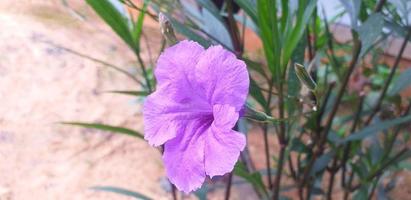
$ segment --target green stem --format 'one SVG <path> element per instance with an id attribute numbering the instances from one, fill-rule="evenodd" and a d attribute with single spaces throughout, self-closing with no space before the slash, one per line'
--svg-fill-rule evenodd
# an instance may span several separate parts
<path id="1" fill-rule="evenodd" d="M 280 126 L 280 131 L 278 135 L 278 137 L 280 145 L 280 149 L 276 176 L 275 181 L 273 187 L 273 200 L 278 200 L 279 198 L 281 182 L 283 166 L 284 166 L 285 152 L 288 142 L 286 138 L 285 127 L 285 126 L 284 122 L 280 121 L 279 128 Z M 280 119 L 284 119 L 284 114 L 285 116 L 284 109 L 283 87 L 283 83 L 284 82 L 280 81 L 279 86 L 279 94 L 278 98 L 279 98 L 278 102 L 279 110 L 279 115 Z"/>
<path id="2" fill-rule="evenodd" d="M 138 59 L 138 61 L 141 67 L 145 81 L 146 81 L 146 85 L 149 92 L 150 94 L 153 91 L 151 86 L 150 79 L 149 79 L 147 71 L 144 63 L 139 52 L 135 52 L 136 55 Z"/>

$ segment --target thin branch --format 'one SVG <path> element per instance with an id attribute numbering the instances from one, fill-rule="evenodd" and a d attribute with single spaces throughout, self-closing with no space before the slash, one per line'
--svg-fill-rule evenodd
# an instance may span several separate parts
<path id="1" fill-rule="evenodd" d="M 408 28 L 408 31 L 406 37 L 405 37 L 395 61 L 390 73 L 383 87 L 383 89 L 372 112 L 366 121 L 365 125 L 371 124 L 370 123 L 375 115 L 380 109 L 383 101 L 385 97 L 388 90 L 388 88 L 390 84 L 393 79 L 400 62 L 405 49 L 411 36 L 411 28 Z"/>
<path id="2" fill-rule="evenodd" d="M 231 171 L 228 175 L 228 181 L 226 187 L 225 195 L 224 200 L 229 200 L 230 198 L 231 189 L 232 183 L 233 174 Z"/>

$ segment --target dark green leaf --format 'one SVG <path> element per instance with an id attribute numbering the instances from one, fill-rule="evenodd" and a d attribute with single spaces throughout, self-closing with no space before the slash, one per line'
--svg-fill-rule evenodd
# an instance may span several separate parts
<path id="1" fill-rule="evenodd" d="M 287 66 L 284 64 L 287 64 L 299 42 L 304 34 L 305 30 L 306 27 L 311 18 L 311 17 L 314 12 L 317 2 L 317 0 L 312 0 L 305 6 L 299 6 L 299 10 L 298 15 L 296 20 L 296 24 L 291 33 L 286 35 L 285 38 L 283 58 L 284 66 Z"/>
<path id="2" fill-rule="evenodd" d="M 411 115 L 403 117 L 384 121 L 369 125 L 361 130 L 356 132 L 345 138 L 342 142 L 354 141 L 361 140 L 372 135 L 395 126 L 411 121 Z"/>
<path id="3" fill-rule="evenodd" d="M 290 151 L 295 151 L 301 153 L 308 152 L 309 148 L 300 140 L 302 139 L 300 139 L 296 137 L 297 138 L 293 138 L 291 141 Z"/>
<path id="4" fill-rule="evenodd" d="M 399 93 L 410 86 L 411 84 L 411 69 L 407 69 L 402 72 L 401 72 L 399 76 L 394 82 L 391 88 L 389 89 L 388 94 L 391 96 L 393 96 Z"/>
<path id="5" fill-rule="evenodd" d="M 253 0 L 235 0 L 235 1 L 244 11 L 252 20 L 255 24 L 258 22 L 257 13 L 256 6 Z"/>
<path id="6" fill-rule="evenodd" d="M 364 56 L 373 45 L 374 43 L 380 35 L 384 26 L 384 18 L 382 14 L 378 13 L 373 13 L 375 14 L 370 15 L 368 19 L 358 28 L 358 33 L 362 43 L 362 46 L 360 56 Z"/>
<path id="7" fill-rule="evenodd" d="M 249 92 L 252 97 L 263 107 L 265 107 L 267 103 L 261 91 L 261 90 L 257 84 L 251 76 L 250 79 L 250 85 Z"/>
<path id="8" fill-rule="evenodd" d="M 263 45 L 264 52 L 270 71 L 273 75 L 275 77 L 280 74 L 280 47 L 281 45 L 280 40 L 280 36 L 277 22 L 278 22 L 276 10 L 277 10 L 276 6 L 276 2 L 273 0 L 258 0 L 257 3 L 258 27 L 259 25 L 260 34 Z"/>
<path id="9" fill-rule="evenodd" d="M 143 6 L 142 10 L 140 12 L 136 22 L 134 26 L 133 25 L 133 30 L 132 34 L 133 40 L 136 45 L 137 52 L 138 51 L 140 51 L 140 41 L 143 25 L 145 14 L 147 10 L 147 5 L 148 7 L 149 0 L 145 0 Z"/>
<path id="10" fill-rule="evenodd" d="M 121 188 L 109 186 L 97 186 L 90 188 L 93 190 L 108 192 L 110 192 L 120 194 L 126 196 L 133 197 L 134 199 L 145 200 L 150 200 L 152 199 L 148 197 L 137 192 L 136 192 Z"/>
<path id="11" fill-rule="evenodd" d="M 203 47 L 207 47 L 210 46 L 211 42 L 206 39 L 198 34 L 194 31 L 189 28 L 185 25 L 167 15 L 167 16 L 170 20 L 173 26 L 176 31 L 182 34 L 188 38 L 197 42 L 203 46 Z"/>
<path id="12" fill-rule="evenodd" d="M 358 190 L 357 191 L 353 196 L 353 200 L 361 200 L 368 199 L 368 187 L 366 184 L 364 187 L 364 185 Z"/>
<path id="13" fill-rule="evenodd" d="M 79 127 L 90 128 L 104 131 L 108 131 L 110 132 L 123 134 L 132 136 L 137 137 L 142 139 L 145 137 L 140 133 L 138 132 L 127 128 L 115 126 L 108 125 L 96 123 L 92 123 L 74 122 L 62 122 L 62 124 L 68 125 L 81 126 Z"/>
<path id="14" fill-rule="evenodd" d="M 112 93 L 121 94 L 135 96 L 147 96 L 149 93 L 145 91 L 118 91 L 114 90 L 116 91 L 107 91 L 108 93 Z"/>
<path id="15" fill-rule="evenodd" d="M 254 173 L 250 173 L 246 170 L 246 166 L 243 164 L 239 162 L 238 161 L 234 168 L 233 172 L 235 175 L 240 177 L 244 179 L 251 184 L 261 192 L 266 195 L 268 194 L 262 180 L 261 174 L 256 172 Z"/>
<path id="16" fill-rule="evenodd" d="M 326 168 L 328 164 L 333 158 L 335 154 L 334 150 L 329 152 L 322 155 L 315 161 L 311 171 L 310 170 L 310 175 L 314 175 L 319 172 L 320 172 Z"/>
<path id="17" fill-rule="evenodd" d="M 233 49 L 233 45 L 232 42 L 231 37 L 223 21 L 221 21 L 217 18 L 208 10 L 203 10 L 202 13 L 202 19 L 206 19 L 202 25 L 202 29 L 210 35 L 218 42 L 222 44 L 229 49 Z"/>
<path id="18" fill-rule="evenodd" d="M 121 37 L 125 43 L 126 43 L 134 50 L 136 49 L 135 48 L 130 30 L 128 26 L 128 22 L 123 16 L 112 4 L 109 0 L 86 0 L 86 1 L 93 9 L 117 34 L 117 35 Z"/>

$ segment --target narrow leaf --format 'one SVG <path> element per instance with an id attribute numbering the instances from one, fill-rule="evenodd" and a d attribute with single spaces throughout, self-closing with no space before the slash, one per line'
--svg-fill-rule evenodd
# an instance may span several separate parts
<path id="1" fill-rule="evenodd" d="M 123 40 L 126 43 L 134 50 L 134 46 L 132 36 L 129 29 L 127 20 L 126 20 L 120 12 L 111 4 L 109 0 L 85 0 L 101 18 L 112 28 L 112 30 L 116 32 L 118 36 L 120 36 Z"/>
<path id="2" fill-rule="evenodd" d="M 362 43 L 362 47 L 360 55 L 361 57 L 365 55 L 373 45 L 374 43 L 380 35 L 384 26 L 384 18 L 382 14 L 378 13 L 373 13 L 375 14 L 370 15 L 368 19 L 358 28 L 358 33 Z"/>
<path id="3" fill-rule="evenodd" d="M 145 200 L 152 200 L 152 199 L 144 195 L 137 192 L 132 191 L 125 189 L 117 187 L 107 186 L 97 186 L 90 188 L 90 189 L 98 191 L 110 192 L 120 194 L 126 196 L 133 197 L 134 199 Z"/>
<path id="4" fill-rule="evenodd" d="M 240 177 L 244 179 L 251 184 L 256 188 L 257 188 L 266 195 L 268 194 L 265 188 L 264 184 L 262 180 L 261 174 L 257 172 L 253 173 L 249 173 L 246 169 L 245 165 L 239 162 L 238 161 L 234 168 L 233 172 L 235 175 Z"/>
<path id="5" fill-rule="evenodd" d="M 235 0 L 235 1 L 244 11 L 252 20 L 255 23 L 259 22 L 258 21 L 257 11 L 256 8 L 255 10 L 256 6 L 254 2 L 255 1 L 249 0 Z"/>
<path id="6" fill-rule="evenodd" d="M 403 117 L 385 121 L 379 122 L 375 124 L 372 124 L 366 127 L 361 130 L 356 132 L 345 138 L 342 142 L 354 141 L 361 140 L 372 135 L 382 131 L 401 124 L 406 123 L 411 121 L 411 114 L 407 116 Z"/>
<path id="7" fill-rule="evenodd" d="M 249 92 L 252 97 L 263 107 L 265 107 L 267 103 L 262 93 L 260 88 L 253 78 L 251 76 L 250 79 L 250 85 Z M 271 95 L 270 93 L 269 95 Z"/>
<path id="8" fill-rule="evenodd" d="M 408 70 L 403 71 L 394 82 L 392 86 L 388 92 L 388 93 L 390 96 L 394 96 L 394 95 L 398 94 L 405 89 L 407 89 L 410 85 L 411 87 L 411 69 L 406 69 Z"/>
<path id="9" fill-rule="evenodd" d="M 149 2 L 149 0 L 145 0 L 141 11 L 140 12 L 136 22 L 133 27 L 133 35 L 132 33 L 133 40 L 136 45 L 138 51 L 140 51 L 140 41 L 143 25 L 145 14 L 147 10 L 147 6 Z"/>
<path id="10" fill-rule="evenodd" d="M 105 125 L 106 124 L 92 123 L 74 122 L 62 122 L 62 124 L 68 125 L 79 126 L 81 127 L 94 129 L 111 132 L 116 133 L 118 133 L 132 136 L 143 139 L 144 138 L 143 134 L 140 133 L 136 131 L 126 128 L 117 126 Z"/>
<path id="11" fill-rule="evenodd" d="M 135 96 L 147 96 L 149 93 L 145 91 L 119 91 L 116 90 L 112 91 L 107 91 L 108 93 L 112 93 L 121 94 Z"/>

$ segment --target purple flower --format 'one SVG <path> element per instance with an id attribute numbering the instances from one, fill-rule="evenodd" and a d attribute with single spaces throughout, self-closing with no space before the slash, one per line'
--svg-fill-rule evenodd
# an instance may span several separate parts
<path id="1" fill-rule="evenodd" d="M 244 149 L 246 142 L 245 135 L 232 130 L 239 117 L 239 113 L 245 103 L 249 87 L 249 76 L 244 62 L 237 59 L 235 55 L 219 46 L 215 46 L 205 49 L 196 42 L 188 41 L 182 41 L 177 44 L 165 50 L 159 58 L 155 72 L 155 76 L 157 80 L 157 90 L 148 97 L 143 107 L 145 130 L 145 138 L 151 145 L 156 146 L 164 144 L 164 151 L 163 158 L 168 178 L 178 189 L 187 193 L 201 187 L 207 175 L 211 177 L 224 174 L 232 171 L 241 151 Z"/>

